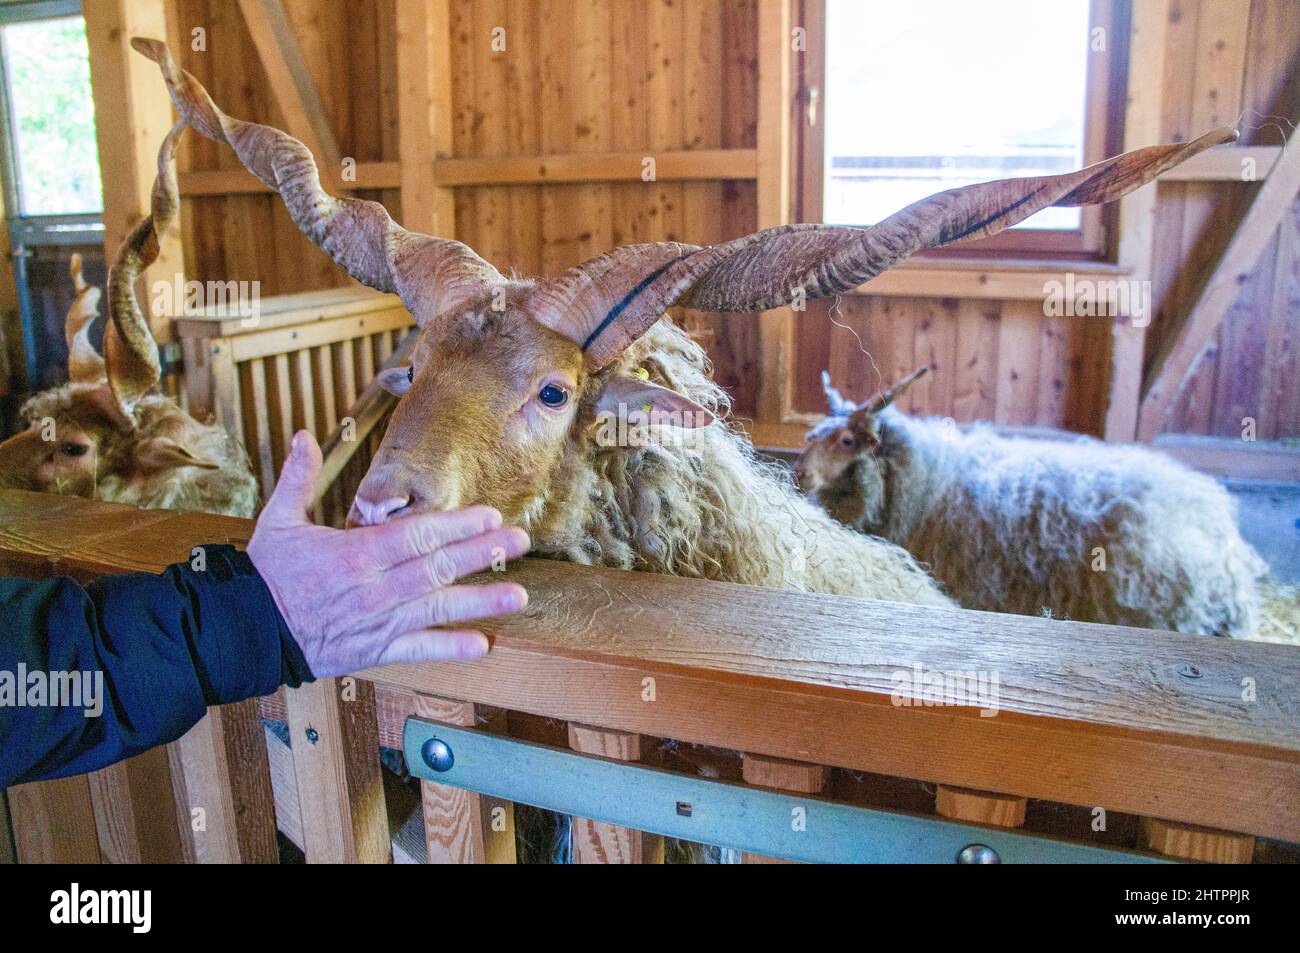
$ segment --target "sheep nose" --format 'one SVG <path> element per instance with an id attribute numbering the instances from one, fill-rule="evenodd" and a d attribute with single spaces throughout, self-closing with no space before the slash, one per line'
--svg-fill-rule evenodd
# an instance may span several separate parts
<path id="1" fill-rule="evenodd" d="M 378 501 L 371 501 L 358 494 L 354 499 L 349 521 L 358 526 L 378 525 L 385 523 L 392 514 L 406 507 L 410 500 L 409 496 L 403 497 L 391 497 Z"/>

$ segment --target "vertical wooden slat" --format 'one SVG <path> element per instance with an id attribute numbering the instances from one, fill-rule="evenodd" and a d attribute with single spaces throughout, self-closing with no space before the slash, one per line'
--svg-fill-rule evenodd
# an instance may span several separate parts
<path id="1" fill-rule="evenodd" d="M 87 775 L 12 786 L 6 790 L 18 861 L 25 864 L 38 863 L 101 863 L 94 808 Z"/>
<path id="2" fill-rule="evenodd" d="M 427 863 L 471 863 L 516 864 L 516 851 L 513 803 L 433 782 L 422 780 L 421 785 Z M 489 715 L 480 706 L 417 693 L 415 697 L 415 716 L 422 718 L 465 727 L 476 727 L 479 714 Z M 505 731 L 505 711 L 498 710 L 490 713 L 496 722 L 488 721 L 485 726 Z"/>
<path id="3" fill-rule="evenodd" d="M 1022 827 L 1025 822 L 1027 806 L 1027 798 L 942 785 L 938 785 L 936 792 L 936 813 L 947 818 L 976 824 L 1010 828 Z"/>
<path id="4" fill-rule="evenodd" d="M 286 692 L 289 726 L 307 861 L 311 863 L 388 863 L 391 859 L 385 801 L 378 756 L 379 741 L 376 722 L 373 686 L 362 679 L 323 679 Z"/>
<path id="5" fill-rule="evenodd" d="M 13 838 L 13 832 L 7 795 L 4 790 L 0 790 L 0 865 L 17 864 L 17 856 Z"/>
<path id="6" fill-rule="evenodd" d="M 315 388 L 312 355 L 310 350 L 304 348 L 294 355 L 297 401 L 299 409 L 299 415 L 296 420 L 296 425 L 312 433 L 320 440 L 324 440 L 330 432 L 318 422 L 315 400 Z"/>
<path id="7" fill-rule="evenodd" d="M 254 358 L 246 363 L 250 379 L 252 405 L 246 409 L 253 423 L 255 436 L 255 447 L 247 448 L 257 458 L 263 498 L 269 498 L 275 485 L 276 475 L 271 442 L 269 420 L 270 409 L 269 405 L 265 364 L 263 358 Z"/>
<path id="8" fill-rule="evenodd" d="M 828 770 L 823 766 L 767 756 L 748 754 L 743 757 L 742 770 L 744 782 L 760 787 L 786 791 L 798 794 L 817 794 L 823 791 L 827 782 Z M 790 863 L 783 859 L 745 852 L 741 856 L 741 863 L 756 864 Z"/>
<path id="9" fill-rule="evenodd" d="M 1160 853 L 1185 860 L 1229 864 L 1248 864 L 1252 862 L 1255 846 L 1255 838 L 1249 835 L 1226 832 L 1150 818 L 1143 818 L 1141 824 L 1142 846 Z"/>
<path id="10" fill-rule="evenodd" d="M 664 842 L 661 836 L 574 816 L 572 823 L 573 862 L 580 864 L 658 864 L 664 862 Z M 619 761 L 642 761 L 642 735 L 569 724 L 569 745 L 573 750 Z"/>
<path id="11" fill-rule="evenodd" d="M 433 159 L 452 155 L 450 22 L 450 0 L 405 0 L 396 4 L 396 65 L 398 80 L 398 137 L 403 221 L 407 228 L 449 238 L 455 235 L 455 202 L 451 189 L 438 187 L 433 170 Z"/>
<path id="12" fill-rule="evenodd" d="M 89 774 L 89 786 L 102 858 L 106 863 L 180 863 L 194 860 L 193 845 L 189 836 L 189 817 L 179 817 L 175 786 L 184 782 L 179 774 L 173 781 L 173 758 L 167 745 L 158 747 Z"/>
<path id="13" fill-rule="evenodd" d="M 1165 35 L 1170 13 L 1170 0 L 1144 0 L 1133 5 L 1128 78 L 1128 101 L 1125 117 L 1125 152 L 1159 141 L 1165 58 Z M 1111 375 L 1104 433 L 1107 440 L 1132 441 L 1137 433 L 1147 327 L 1138 327 L 1127 321 L 1116 320 L 1113 327 Z M 1158 188 L 1154 185 L 1134 191 L 1119 201 L 1119 262 L 1127 269 L 1129 281 L 1145 282 L 1151 280 Z"/>

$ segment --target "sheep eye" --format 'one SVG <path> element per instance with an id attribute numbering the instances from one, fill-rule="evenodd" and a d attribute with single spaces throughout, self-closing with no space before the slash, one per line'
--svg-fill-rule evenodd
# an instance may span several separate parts
<path id="1" fill-rule="evenodd" d="M 557 385 L 552 384 L 548 384 L 541 389 L 538 396 L 541 402 L 548 407 L 557 408 L 564 406 L 568 399 L 568 392 L 563 388 Z"/>
<path id="2" fill-rule="evenodd" d="M 80 457 L 84 455 L 89 448 L 87 446 L 73 443 L 63 443 L 60 447 L 60 452 L 69 457 Z"/>
<path id="3" fill-rule="evenodd" d="M 408 383 L 413 383 L 413 365 L 408 365 L 407 371 Z"/>
<path id="4" fill-rule="evenodd" d="M 856 449 L 857 445 L 856 439 L 852 435 L 846 434 L 840 437 L 840 444 L 844 449 L 851 450 Z"/>

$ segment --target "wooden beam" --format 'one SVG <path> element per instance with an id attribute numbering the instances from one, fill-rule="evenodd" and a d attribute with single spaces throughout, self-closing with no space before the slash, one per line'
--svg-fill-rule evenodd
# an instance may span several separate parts
<path id="1" fill-rule="evenodd" d="M 86 774 L 67 778 L 12 786 L 6 790 L 18 864 L 97 864 L 102 861 L 89 785 Z"/>
<path id="2" fill-rule="evenodd" d="M 1161 175 L 1158 182 L 1234 182 L 1263 181 L 1269 176 L 1281 157 L 1283 150 L 1278 146 L 1249 146 L 1221 145 L 1195 156 Z"/>
<path id="3" fill-rule="evenodd" d="M 1175 824 L 1155 818 L 1143 818 L 1141 826 L 1141 846 L 1166 855 L 1189 861 L 1228 864 L 1248 864 L 1252 862 L 1255 848 L 1255 838 L 1249 835 L 1235 834 L 1187 825 Z"/>
<path id="4" fill-rule="evenodd" d="M 706 150 L 687 150 L 587 153 L 463 159 L 441 159 L 433 161 L 433 176 L 439 186 L 642 181 L 646 158 L 653 158 L 655 181 L 720 180 L 751 180 L 757 178 L 758 152 L 752 149 L 710 149 Z"/>
<path id="5" fill-rule="evenodd" d="M 272 190 L 245 169 L 179 172 L 178 183 L 181 194 L 188 197 L 242 194 L 271 194 Z M 399 163 L 393 162 L 361 162 L 356 165 L 356 180 L 342 184 L 349 190 L 367 190 L 394 189 L 400 187 Z"/>
<path id="6" fill-rule="evenodd" d="M 325 182 L 339 184 L 342 171 L 341 154 L 324 109 L 281 0 L 239 0 L 239 6 L 289 133 L 303 142 L 316 158 Z M 345 188 L 353 188 L 353 183 L 346 183 Z"/>
<path id="7" fill-rule="evenodd" d="M 409 0 L 396 5 L 399 175 L 402 192 L 402 222 L 407 228 L 449 238 L 455 236 L 455 205 L 453 193 L 434 177 L 434 160 L 450 156 L 453 148 L 449 0 Z"/>
<path id="8" fill-rule="evenodd" d="M 1170 12 L 1170 0 L 1141 0 L 1133 5 L 1128 72 L 1128 98 L 1124 121 L 1124 152 L 1159 143 L 1161 133 L 1167 24 Z M 1115 318 L 1112 333 L 1111 363 L 1106 416 L 1103 431 L 1106 440 L 1131 441 L 1136 435 L 1147 327 L 1137 327 L 1126 318 Z M 1151 183 L 1120 199 L 1118 218 L 1118 258 L 1130 281 L 1145 282 L 1152 280 L 1158 184 Z"/>
<path id="9" fill-rule="evenodd" d="M 167 37 L 166 18 L 163 0 L 105 0 L 84 5 L 95 113 L 102 119 L 95 124 L 98 152 L 102 171 L 104 240 L 107 261 L 112 262 L 131 229 L 150 212 L 151 196 L 157 169 L 157 152 L 173 122 L 172 104 L 155 65 L 132 50 L 128 43 L 132 36 Z M 172 282 L 184 272 L 180 222 L 176 221 L 161 239 L 159 259 L 145 272 L 143 288 L 157 280 Z M 154 337 L 161 343 L 173 339 L 169 315 L 154 315 L 149 319 Z"/>
<path id="10" fill-rule="evenodd" d="M 1027 800 L 1021 797 L 943 785 L 939 785 L 936 791 L 935 814 L 955 820 L 989 826 L 1016 828 L 1023 826 L 1026 818 Z"/>
<path id="11" fill-rule="evenodd" d="M 1189 312 L 1169 331 L 1161 348 L 1152 362 L 1142 394 L 1137 437 L 1147 443 L 1160 433 L 1167 411 L 1193 372 L 1200 358 L 1240 292 L 1241 285 L 1249 275 L 1300 190 L 1300 148 L 1289 148 L 1276 167 L 1259 189 L 1250 207 L 1213 270 L 1207 278 Z"/>
<path id="12" fill-rule="evenodd" d="M 795 107 L 792 62 L 792 32 L 793 20 L 790 0 L 770 0 L 758 6 L 758 81 L 757 228 L 762 229 L 789 223 L 792 215 L 791 172 L 793 140 L 792 118 Z M 794 370 L 794 316 L 789 306 L 764 312 L 759 318 L 759 376 L 757 418 L 764 421 L 780 422 L 791 408 Z"/>

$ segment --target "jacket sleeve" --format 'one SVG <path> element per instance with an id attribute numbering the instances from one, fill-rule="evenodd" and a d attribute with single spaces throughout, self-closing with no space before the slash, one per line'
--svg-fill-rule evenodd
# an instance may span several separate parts
<path id="1" fill-rule="evenodd" d="M 271 693 L 282 683 L 294 687 L 313 678 L 267 587 L 246 555 L 225 544 L 201 547 L 193 562 L 170 566 L 159 575 L 139 574 L 108 576 L 84 587 L 65 577 L 39 581 L 0 578 L 0 786 L 86 773 L 179 737 L 201 719 L 207 707 Z"/>

